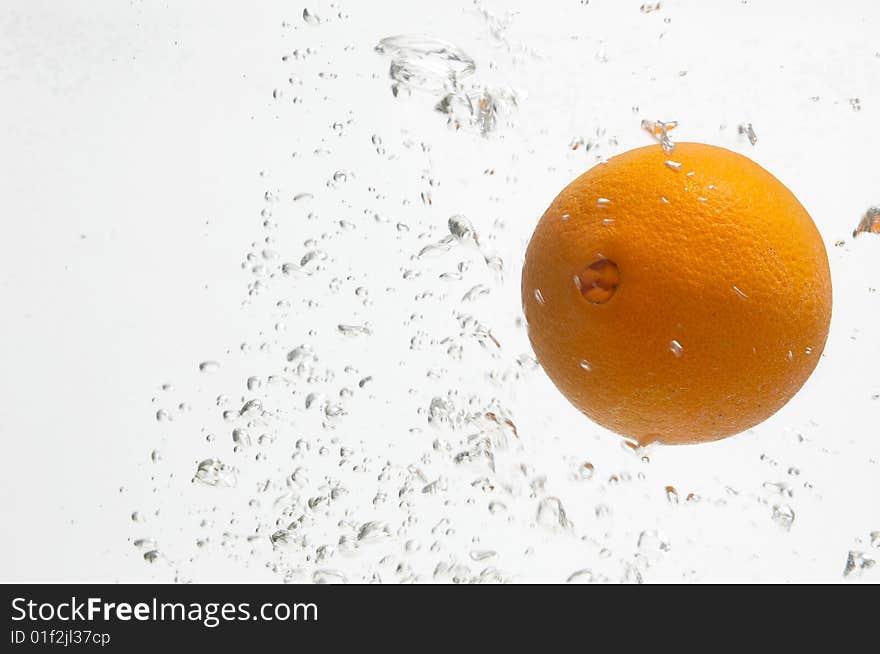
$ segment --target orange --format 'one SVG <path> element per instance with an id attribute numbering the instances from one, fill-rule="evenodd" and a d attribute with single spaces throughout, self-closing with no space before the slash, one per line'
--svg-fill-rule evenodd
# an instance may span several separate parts
<path id="1" fill-rule="evenodd" d="M 832 309 L 832 292 L 828 262 L 822 239 L 806 210 L 779 180 L 748 158 L 716 146 L 680 142 L 671 153 L 656 145 L 631 150 L 591 169 L 569 184 L 554 200 L 537 225 L 527 249 L 522 278 L 522 298 L 530 339 L 540 365 L 571 403 L 595 422 L 643 445 L 655 441 L 668 444 L 698 443 L 727 437 L 757 425 L 781 408 L 803 385 L 816 366 L 826 341 Z"/>

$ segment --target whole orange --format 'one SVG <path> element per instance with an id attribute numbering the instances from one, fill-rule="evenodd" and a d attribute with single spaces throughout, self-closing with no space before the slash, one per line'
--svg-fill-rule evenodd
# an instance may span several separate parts
<path id="1" fill-rule="evenodd" d="M 671 153 L 656 145 L 631 150 L 592 168 L 568 185 L 554 200 L 537 225 L 527 250 L 522 277 L 522 297 L 530 339 L 539 363 L 562 393 L 584 414 L 606 428 L 645 444 L 655 441 L 678 444 L 716 440 L 749 429 L 777 411 L 801 388 L 816 366 L 825 344 L 831 315 L 832 293 L 828 261 L 822 239 L 806 210 L 779 180 L 748 158 L 716 146 L 680 142 Z"/>

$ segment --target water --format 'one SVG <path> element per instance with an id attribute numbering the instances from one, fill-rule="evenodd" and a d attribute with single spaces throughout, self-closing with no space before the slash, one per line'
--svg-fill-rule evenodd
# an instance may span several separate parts
<path id="1" fill-rule="evenodd" d="M 865 213 L 853 233 L 854 238 L 862 234 L 880 234 L 880 207 L 870 207 Z"/>
<path id="2" fill-rule="evenodd" d="M 751 123 L 746 123 L 738 126 L 738 132 L 741 134 L 746 136 L 749 142 L 752 146 L 756 145 L 758 141 L 757 135 Z"/>
<path id="3" fill-rule="evenodd" d="M 670 132 L 678 126 L 678 121 L 663 121 L 641 120 L 641 127 L 655 138 L 660 144 L 665 153 L 671 153 L 675 151 L 675 145 L 670 136 Z M 666 164 L 671 167 L 670 164 L 675 164 L 667 160 Z"/>
<path id="4" fill-rule="evenodd" d="M 846 459 L 860 475 L 877 467 L 853 456 L 847 438 L 828 440 L 803 406 L 752 435 L 695 448 L 629 447 L 569 406 L 545 376 L 530 346 L 520 303 L 524 291 L 550 316 L 564 299 L 546 289 L 520 289 L 522 257 L 534 224 L 562 186 L 586 169 L 634 146 L 649 145 L 663 151 L 669 183 L 694 183 L 675 157 L 675 140 L 706 140 L 755 153 L 782 137 L 764 120 L 759 144 L 749 123 L 740 134 L 743 107 L 712 107 L 701 122 L 649 120 L 635 104 L 660 89 L 682 98 L 699 71 L 682 78 L 660 65 L 626 59 L 631 40 L 599 40 L 602 22 L 586 22 L 594 8 L 576 3 L 565 10 L 569 25 L 600 25 L 595 33 L 559 28 L 559 38 L 532 39 L 528 16 L 498 16 L 490 3 L 464 7 L 433 36 L 402 34 L 372 42 L 387 31 L 366 31 L 324 6 L 293 11 L 293 27 L 265 48 L 278 50 L 278 66 L 247 78 L 268 83 L 247 111 L 270 127 L 252 177 L 260 181 L 246 210 L 235 209 L 230 279 L 210 281 L 225 312 L 204 348 L 161 375 L 176 382 L 144 401 L 144 449 L 136 457 L 145 492 L 123 508 L 132 539 L 118 545 L 159 578 L 252 578 L 303 583 L 552 581 L 572 583 L 719 580 L 733 570 L 747 578 L 790 577 L 820 568 L 838 579 L 846 560 L 847 579 L 876 575 L 877 544 L 860 529 L 825 557 L 805 538 L 837 496 L 827 469 Z M 578 300 L 571 311 L 612 312 L 633 264 L 592 244 L 558 285 Z M 561 228 L 576 230 L 586 216 L 605 235 L 621 225 L 624 196 L 603 190 L 558 214 Z M 584 392 L 603 393 L 620 368 L 585 334 L 583 351 L 566 364 Z M 649 3 L 621 14 L 663 46 L 684 36 L 661 21 L 671 10 Z M 669 365 L 686 370 L 689 324 L 671 327 L 659 347 Z M 719 299 L 745 311 L 760 299 L 743 281 L 732 279 L 717 289 Z M 770 355 L 784 363 L 805 354 L 804 344 L 782 343 Z M 635 84 L 608 107 L 607 91 L 621 75 Z M 880 213 L 870 209 L 855 233 L 880 232 Z M 634 360 L 645 346 L 644 334 L 630 333 Z M 654 371 L 645 369 L 639 392 L 648 395 Z M 675 211 L 658 187 L 656 206 Z"/>

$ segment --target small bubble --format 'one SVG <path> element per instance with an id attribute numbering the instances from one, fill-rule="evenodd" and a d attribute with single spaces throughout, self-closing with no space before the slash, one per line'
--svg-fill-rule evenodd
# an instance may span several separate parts
<path id="1" fill-rule="evenodd" d="M 447 220 L 447 225 L 450 235 L 459 241 L 464 242 L 471 242 L 479 246 L 479 239 L 471 222 L 464 215 L 453 215 Z"/>
<path id="2" fill-rule="evenodd" d="M 589 584 L 594 583 L 595 577 L 592 571 L 588 569 L 581 569 L 575 571 L 568 576 L 565 583 L 574 584 Z"/>
<path id="3" fill-rule="evenodd" d="M 595 469 L 594 465 L 590 462 L 584 462 L 582 465 L 578 466 L 577 475 L 578 479 L 583 480 L 588 480 L 593 479 L 595 473 Z"/>
<path id="4" fill-rule="evenodd" d="M 496 556 L 498 554 L 493 550 L 474 550 L 469 553 L 470 558 L 474 561 L 483 561 Z"/>
<path id="5" fill-rule="evenodd" d="M 661 121 L 641 120 L 641 128 L 650 134 L 660 143 L 663 150 L 668 153 L 674 152 L 675 148 L 675 143 L 670 139 L 669 132 L 678 126 L 677 121 Z"/>
<path id="6" fill-rule="evenodd" d="M 640 532 L 637 542 L 637 546 L 640 552 L 650 555 L 654 555 L 667 552 L 671 549 L 669 544 L 658 531 L 652 529 Z"/>
<path id="7" fill-rule="evenodd" d="M 568 519 L 566 513 L 560 500 L 555 497 L 546 497 L 539 502 L 536 519 L 539 524 L 548 527 L 561 527 L 565 529 L 571 528 L 573 525 Z"/>
<path id="8" fill-rule="evenodd" d="M 775 523 L 786 531 L 790 530 L 795 519 L 795 511 L 787 504 L 785 505 L 774 505 L 772 511 L 772 519 Z"/>
<path id="9" fill-rule="evenodd" d="M 302 19 L 308 24 L 312 25 L 316 25 L 320 24 L 321 20 L 319 16 L 310 12 L 307 8 L 303 8 Z"/>
<path id="10" fill-rule="evenodd" d="M 748 299 L 748 295 L 745 293 L 735 285 L 733 285 L 732 288 L 735 293 L 739 296 L 744 299 Z"/>
<path id="11" fill-rule="evenodd" d="M 237 481 L 237 470 L 223 463 L 218 459 L 212 458 L 201 461 L 198 465 L 196 473 L 193 479 L 209 486 L 226 487 L 232 487 L 236 485 Z"/>
<path id="12" fill-rule="evenodd" d="M 755 132 L 751 123 L 746 123 L 738 126 L 738 133 L 746 136 L 752 146 L 754 146 L 757 142 L 758 138 Z"/>
<path id="13" fill-rule="evenodd" d="M 156 550 L 151 550 L 143 553 L 143 558 L 147 563 L 152 564 L 156 563 L 160 560 L 161 556 L 160 552 Z"/>
<path id="14" fill-rule="evenodd" d="M 342 334 L 346 336 L 353 337 L 357 336 L 370 335 L 372 331 L 368 324 L 356 325 L 339 324 L 336 329 Z"/>
<path id="15" fill-rule="evenodd" d="M 852 550 L 848 552 L 843 574 L 844 577 L 853 576 L 859 576 L 865 571 L 872 568 L 876 565 L 876 561 L 872 558 L 867 556 L 862 552 Z"/>
<path id="16" fill-rule="evenodd" d="M 543 305 L 545 304 L 545 300 L 542 293 L 540 289 L 535 289 L 534 294 L 534 296 L 539 305 Z"/>
<path id="17" fill-rule="evenodd" d="M 866 211 L 857 227 L 853 232 L 853 238 L 857 237 L 861 234 L 865 233 L 880 234 L 880 207 L 871 207 Z"/>
<path id="18" fill-rule="evenodd" d="M 312 580 L 314 584 L 347 584 L 348 581 L 345 575 L 341 572 L 336 570 L 322 569 L 313 571 Z"/>

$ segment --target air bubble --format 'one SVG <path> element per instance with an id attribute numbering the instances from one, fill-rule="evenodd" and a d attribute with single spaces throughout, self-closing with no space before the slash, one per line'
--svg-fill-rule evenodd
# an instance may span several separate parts
<path id="1" fill-rule="evenodd" d="M 545 304 L 545 300 L 542 293 L 540 289 L 535 289 L 534 294 L 535 299 L 539 305 L 543 305 Z"/>

